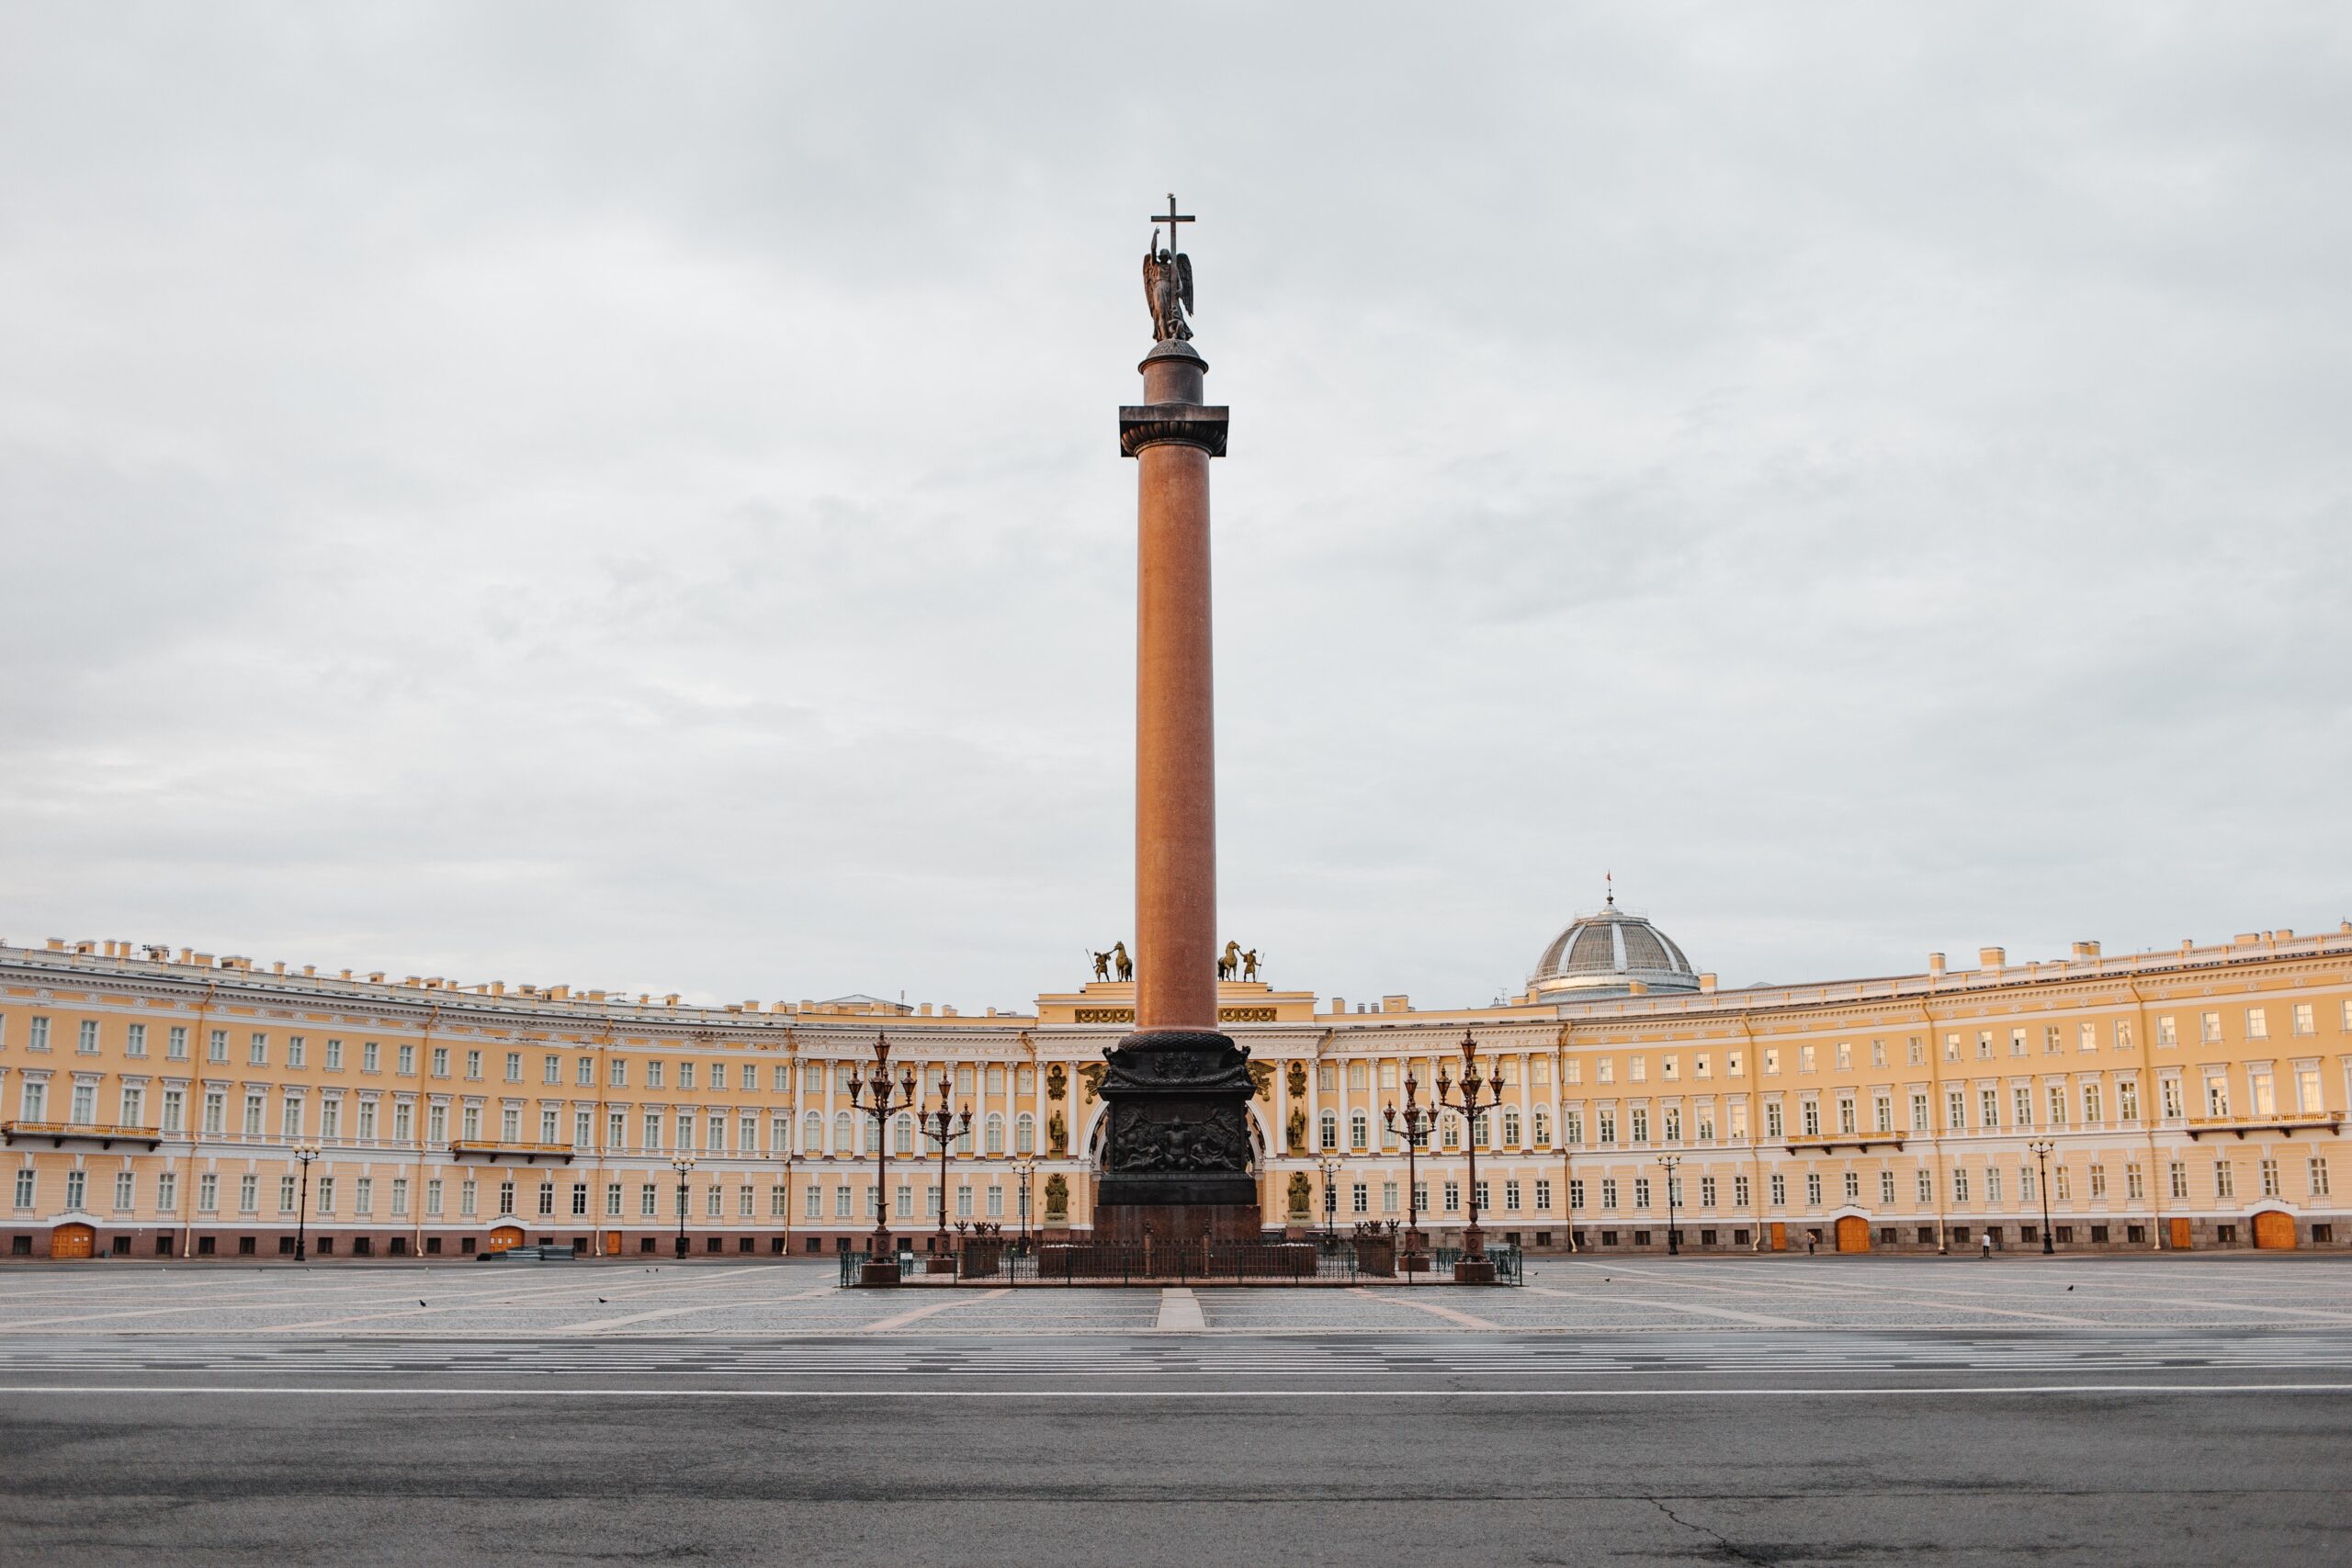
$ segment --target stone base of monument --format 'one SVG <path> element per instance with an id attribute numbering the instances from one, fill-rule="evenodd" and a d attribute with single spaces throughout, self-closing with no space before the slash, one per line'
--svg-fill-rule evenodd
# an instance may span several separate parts
<path id="1" fill-rule="evenodd" d="M 1112 1192 L 1098 1198 L 1091 1239 L 1097 1242 L 1140 1245 L 1148 1241 L 1195 1243 L 1204 1239 L 1216 1245 L 1259 1242 L 1262 1234 L 1261 1212 L 1254 1195 L 1254 1184 L 1245 1176 L 1238 1183 L 1250 1195 L 1236 1200 L 1180 1201 L 1121 1201 L 1110 1177 L 1102 1181 Z"/>
<path id="2" fill-rule="evenodd" d="M 1498 1283 L 1498 1268 L 1492 1261 L 1483 1258 L 1464 1258 L 1455 1263 L 1453 1273 L 1453 1283 L 1464 1285 L 1492 1285 Z"/>
<path id="3" fill-rule="evenodd" d="M 1398 1270 L 1409 1280 L 1414 1276 L 1430 1272 L 1432 1266 L 1432 1258 L 1427 1250 L 1408 1249 L 1399 1254 L 1397 1261 Z"/>
<path id="4" fill-rule="evenodd" d="M 927 1275 L 953 1275 L 956 1271 L 956 1258 L 951 1254 L 934 1254 L 926 1258 L 923 1271 Z"/>
<path id="5" fill-rule="evenodd" d="M 1261 1200 L 1257 1179 L 1250 1171 L 1251 1144 L 1247 1103 L 1253 1090 L 1246 1051 L 1213 1029 L 1159 1029 L 1132 1032 L 1109 1052 L 1099 1091 L 1108 1109 L 1102 1170 L 1094 1187 L 1093 1241 L 1099 1245 L 1256 1244 L 1262 1235 Z"/>
<path id="6" fill-rule="evenodd" d="M 887 1258 L 880 1260 L 865 1262 L 860 1266 L 858 1284 L 862 1287 L 896 1286 L 900 1282 L 899 1266 L 894 1258 Z"/>
<path id="7" fill-rule="evenodd" d="M 1359 1236 L 1354 1242 L 1359 1270 L 1364 1274 L 1385 1278 L 1394 1277 L 1396 1272 L 1396 1252 L 1395 1238 L 1387 1235 Z"/>

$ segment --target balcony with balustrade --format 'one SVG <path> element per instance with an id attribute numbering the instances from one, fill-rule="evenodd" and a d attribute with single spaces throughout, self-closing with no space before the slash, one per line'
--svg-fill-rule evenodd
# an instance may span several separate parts
<path id="1" fill-rule="evenodd" d="M 45 1143 L 54 1148 L 63 1148 L 69 1144 L 94 1144 L 102 1149 L 110 1149 L 119 1144 L 131 1145 L 151 1152 L 160 1145 L 163 1136 L 158 1130 L 142 1126 L 92 1122 L 17 1120 L 0 1122 L 0 1141 L 11 1145 Z"/>

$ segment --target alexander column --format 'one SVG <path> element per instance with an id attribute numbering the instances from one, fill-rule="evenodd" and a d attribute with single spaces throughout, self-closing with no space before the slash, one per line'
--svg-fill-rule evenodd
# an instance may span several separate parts
<path id="1" fill-rule="evenodd" d="M 1120 451 L 1138 460 L 1136 916 L 1137 973 L 1136 1030 L 1110 1050 L 1102 1091 L 1111 1114 L 1095 1217 L 1097 1237 L 1120 1240 L 1208 1236 L 1220 1240 L 1256 1239 L 1261 1223 L 1249 1146 L 1247 1053 L 1216 1031 L 1215 780 L 1209 461 L 1226 452 L 1227 409 L 1204 404 L 1206 362 L 1192 344 L 1193 267 L 1175 238 L 1185 216 L 1170 196 L 1164 248 L 1156 227 L 1143 266 L 1155 344 L 1140 363 L 1144 401 L 1119 410 Z"/>

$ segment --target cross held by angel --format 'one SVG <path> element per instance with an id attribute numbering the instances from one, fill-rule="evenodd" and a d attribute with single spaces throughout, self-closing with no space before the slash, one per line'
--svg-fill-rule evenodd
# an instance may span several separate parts
<path id="1" fill-rule="evenodd" d="M 1168 244 L 1161 246 L 1157 223 L 1142 266 L 1148 301 L 1152 317 L 1154 341 L 1188 340 L 1193 336 L 1186 316 L 1195 310 L 1193 271 L 1189 256 L 1176 250 L 1178 224 L 1195 220 L 1191 216 L 1177 213 L 1175 197 L 1170 193 L 1169 212 L 1154 217 L 1168 227 Z"/>

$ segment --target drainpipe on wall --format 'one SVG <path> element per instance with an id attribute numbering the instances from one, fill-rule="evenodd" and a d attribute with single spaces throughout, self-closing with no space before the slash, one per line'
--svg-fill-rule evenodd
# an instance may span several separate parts
<path id="1" fill-rule="evenodd" d="M 2132 993 L 2142 1068 L 2143 1117 L 2150 1156 L 2151 1250 L 2165 1250 L 2165 1218 L 2163 1206 L 2167 1186 L 2166 1173 L 2159 1151 L 2156 1134 L 2161 1113 L 2161 1089 L 2152 1055 L 2153 1046 L 2144 995 L 2136 980 L 2127 982 Z"/>
<path id="2" fill-rule="evenodd" d="M 1938 1132 L 1938 1115 L 1943 1094 L 1940 1079 L 1940 1056 L 1934 1017 L 1929 1004 L 1921 1003 L 1928 1059 L 1930 1069 L 1930 1088 L 1928 1131 L 1933 1157 L 1933 1179 L 1938 1254 L 1948 1255 L 1949 1242 L 1945 1209 L 1946 1195 L 1943 1134 Z M 1930 994 L 1934 988 L 1934 977 L 1929 978 Z"/>

